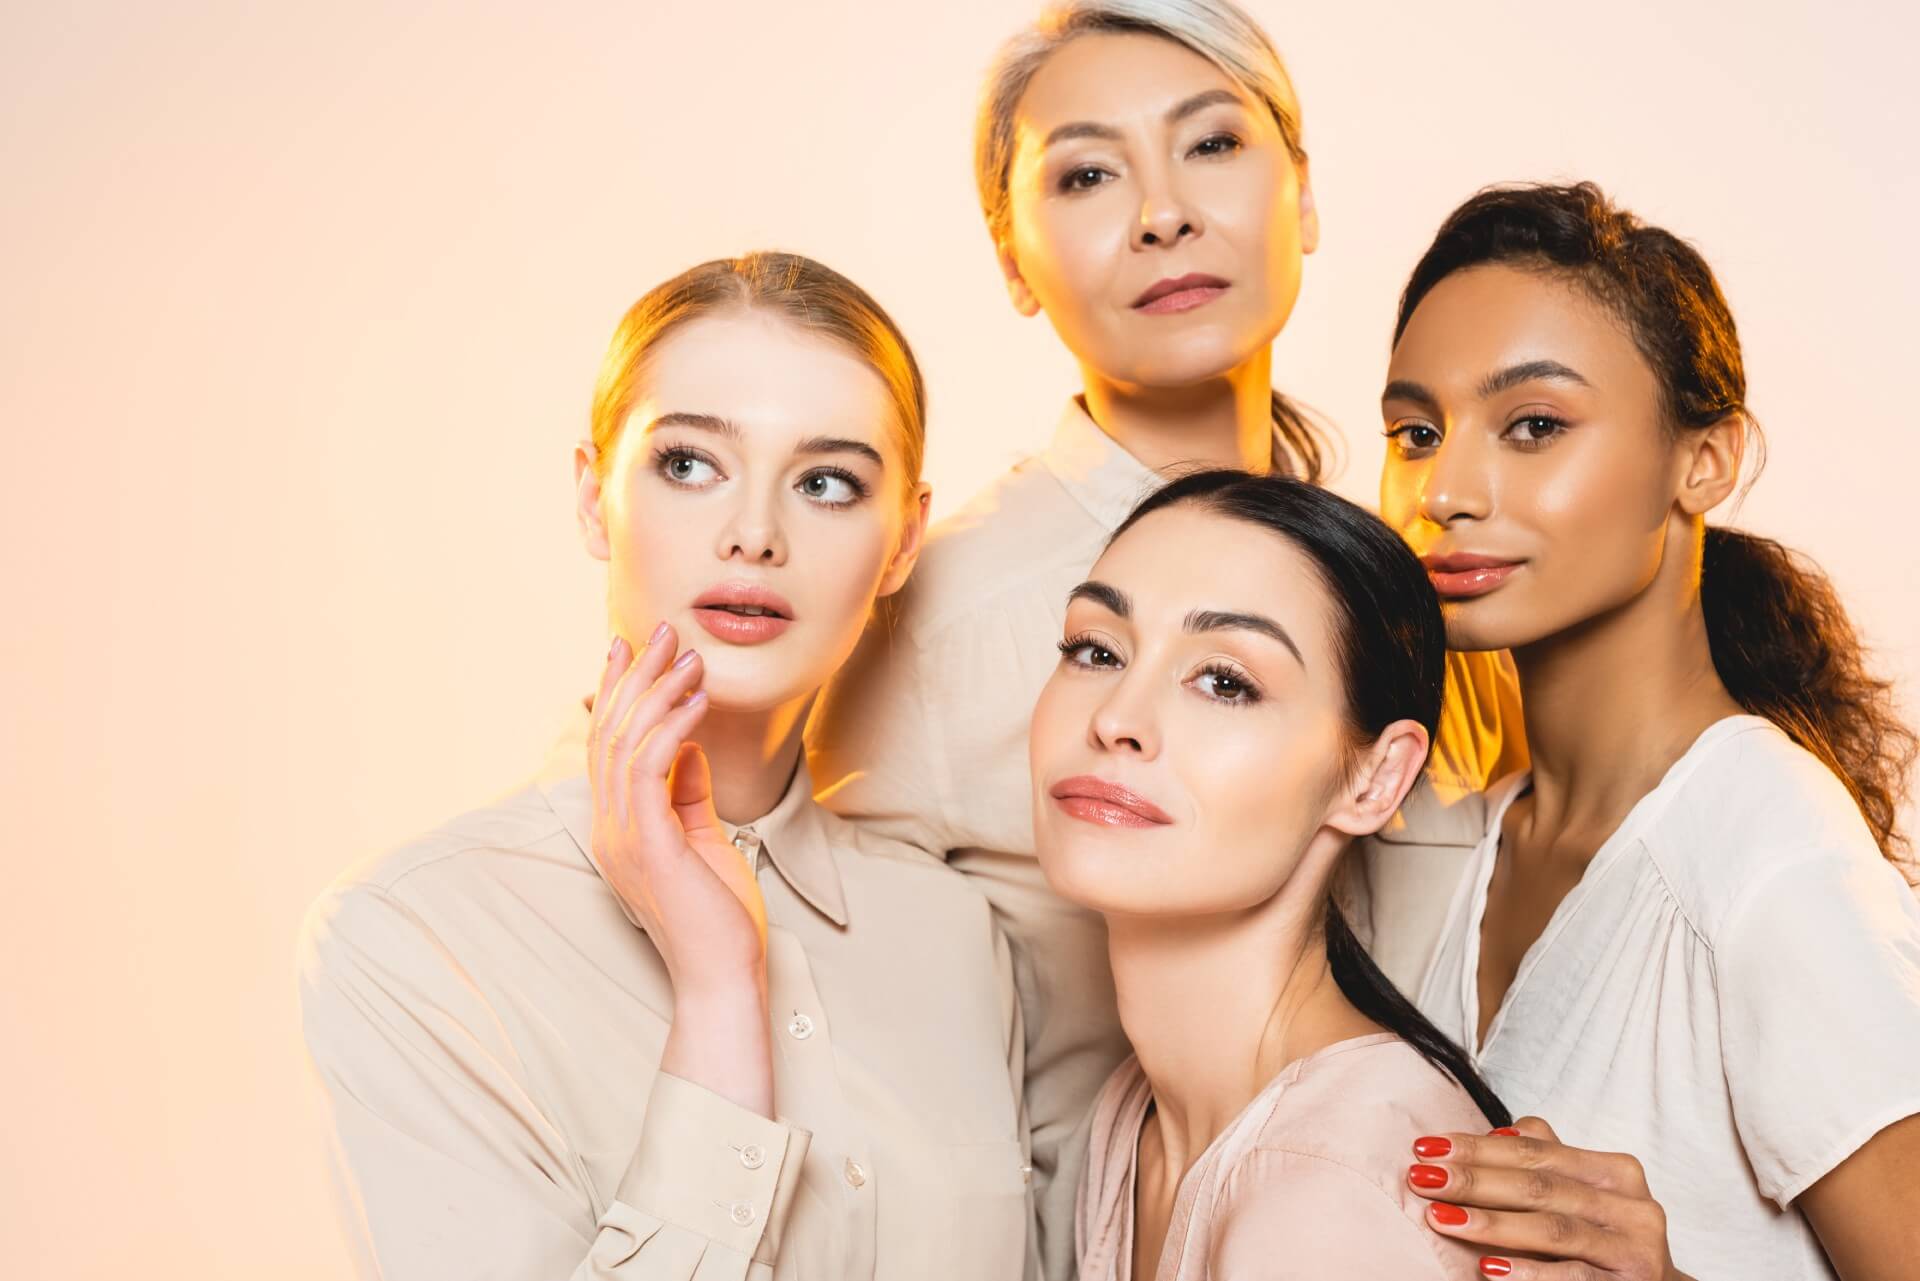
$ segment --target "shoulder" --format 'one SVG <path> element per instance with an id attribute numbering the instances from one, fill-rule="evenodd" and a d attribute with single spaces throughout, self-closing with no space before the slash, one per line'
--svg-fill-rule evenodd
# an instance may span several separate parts
<path id="1" fill-rule="evenodd" d="M 1423 1134 L 1487 1129 L 1487 1121 L 1466 1091 L 1405 1041 L 1386 1033 L 1338 1044 L 1286 1069 L 1294 1078 L 1282 1086 L 1262 1122 L 1254 1147 L 1319 1156 L 1359 1172 L 1399 1195 L 1414 1139 Z"/>
<path id="2" fill-rule="evenodd" d="M 1683 912 L 1712 943 L 1755 897 L 1777 892 L 1789 870 L 1811 870 L 1838 885 L 1846 873 L 1861 871 L 1885 862 L 1846 786 L 1823 763 L 1763 718 L 1738 716 L 1712 727 L 1674 769 L 1679 772 L 1670 795 L 1637 835 Z"/>

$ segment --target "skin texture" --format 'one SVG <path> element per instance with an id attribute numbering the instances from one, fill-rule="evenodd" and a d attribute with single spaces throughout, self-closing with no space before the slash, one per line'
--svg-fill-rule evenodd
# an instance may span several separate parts
<path id="1" fill-rule="evenodd" d="M 1390 443 L 1382 480 L 1382 513 L 1422 556 L 1474 553 L 1520 564 L 1490 593 L 1444 604 L 1450 644 L 1459 649 L 1512 649 L 1520 678 L 1534 786 L 1508 810 L 1482 930 L 1479 990 L 1483 1036 L 1527 951 L 1600 846 L 1705 727 L 1740 710 L 1714 671 L 1697 591 L 1704 515 L 1734 492 L 1746 425 L 1736 416 L 1698 432 L 1669 430 L 1654 374 L 1613 314 L 1564 278 L 1508 266 L 1481 266 L 1448 276 L 1419 305 L 1393 355 L 1382 412 Z M 1582 1281 L 1674 1279 L 1663 1213 L 1634 1157 L 1566 1147 L 1541 1118 L 1521 1118 L 1515 1134 L 1422 1136 L 1413 1153 L 1430 1173 L 1411 1186 L 1434 1201 L 1433 1230 L 1482 1244 L 1497 1262 L 1488 1275 Z M 1910 1118 L 1884 1130 L 1799 1198 L 1838 1272 L 1849 1281 L 1890 1278 L 1920 1253 L 1920 1229 L 1907 1209 L 1920 1194 L 1920 1128 Z M 1545 360 L 1576 373 L 1527 377 L 1494 391 L 1494 375 Z"/>
<path id="2" fill-rule="evenodd" d="M 1025 316 L 1044 312 L 1080 365 L 1089 413 L 1149 466 L 1199 459 L 1264 471 L 1270 461 L 1270 347 L 1292 310 L 1300 286 L 1302 259 L 1318 242 L 1318 221 L 1306 175 L 1294 163 L 1271 113 L 1211 62 L 1172 41 L 1142 34 L 1091 34 L 1074 40 L 1055 53 L 1034 76 L 1017 110 L 1009 234 L 996 247 L 1014 306 Z M 1144 314 L 1132 305 L 1154 282 L 1195 272 L 1218 276 L 1230 286 L 1206 306 L 1174 315 Z"/>
<path id="3" fill-rule="evenodd" d="M 1139 1144 L 1134 1275 L 1154 1274 L 1179 1182 L 1211 1142 L 1283 1066 L 1334 1042 L 1380 1030 L 1347 1002 L 1329 976 L 1320 929 L 1329 877 L 1353 836 L 1375 831 L 1391 817 L 1425 761 L 1427 734 L 1416 722 L 1399 721 L 1356 747 L 1344 721 L 1344 687 L 1333 657 L 1330 602 L 1306 558 L 1275 534 L 1193 507 L 1154 512 L 1121 536 L 1094 566 L 1090 579 L 1125 594 L 1127 613 L 1085 594 L 1069 605 L 1062 661 L 1038 700 L 1030 732 L 1037 853 L 1054 890 L 1105 915 L 1122 1022 L 1153 1087 L 1155 1108 Z M 1071 815 L 1051 794 L 1055 785 L 1082 775 L 1117 783 L 1157 805 L 1172 821 L 1149 829 L 1099 825 Z M 1280 624 L 1299 649 L 1247 628 L 1191 632 L 1186 621 L 1193 610 L 1257 614 Z"/>
<path id="4" fill-rule="evenodd" d="M 587 552 L 608 564 L 610 615 L 616 635 L 591 716 L 587 762 L 596 805 L 592 855 L 628 914 L 660 951 L 674 983 L 675 1009 L 661 1068 L 764 1115 L 775 1114 L 765 970 L 765 910 L 751 873 L 728 841 L 721 819 L 745 823 L 774 808 L 799 763 L 801 724 L 818 689 L 851 652 L 878 596 L 898 590 L 912 568 L 924 533 L 928 491 L 907 478 L 886 386 L 876 372 L 835 343 L 767 315 L 737 311 L 695 319 L 662 340 L 650 357 L 645 386 L 602 474 L 589 444 L 576 449 L 576 499 Z M 714 585 L 743 582 L 774 590 L 791 606 L 792 623 L 780 636 L 754 646 L 723 642 L 694 621 L 693 602 Z M 724 422 L 730 426 L 661 423 L 675 413 Z"/>

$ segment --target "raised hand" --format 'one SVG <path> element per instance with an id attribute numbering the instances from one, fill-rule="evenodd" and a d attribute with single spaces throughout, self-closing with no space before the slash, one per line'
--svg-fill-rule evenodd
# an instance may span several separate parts
<path id="1" fill-rule="evenodd" d="M 1521 1281 L 1689 1281 L 1671 1263 L 1664 1210 L 1651 1194 L 1640 1161 L 1628 1154 L 1592 1151 L 1563 1145 L 1545 1120 L 1526 1116 L 1512 1126 L 1483 1136 L 1460 1133 L 1421 1137 L 1412 1146 L 1419 1163 L 1409 1168 L 1409 1186 L 1435 1203 L 1428 1208 L 1427 1223 L 1436 1232 L 1486 1248 L 1481 1273 Z"/>

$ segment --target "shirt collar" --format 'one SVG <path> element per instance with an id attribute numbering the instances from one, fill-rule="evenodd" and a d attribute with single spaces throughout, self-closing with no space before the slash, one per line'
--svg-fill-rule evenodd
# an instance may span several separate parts
<path id="1" fill-rule="evenodd" d="M 846 926 L 848 917 L 845 894 L 824 812 L 813 799 L 810 775 L 803 757 L 785 794 L 766 816 L 741 826 L 722 823 L 730 839 L 745 831 L 759 839 L 761 851 L 797 894 L 836 925 Z M 591 855 L 593 803 L 585 766 L 585 746 L 590 717 L 584 705 L 575 709 L 535 782 L 589 864 L 597 867 Z"/>
<path id="2" fill-rule="evenodd" d="M 1117 529 L 1136 505 L 1168 479 L 1154 472 L 1103 431 L 1088 414 L 1080 396 L 1071 396 L 1057 423 L 1053 438 L 1040 460 L 1082 508 L 1106 529 Z M 1272 464 L 1276 475 L 1291 475 L 1290 454 L 1276 425 L 1273 433 Z"/>

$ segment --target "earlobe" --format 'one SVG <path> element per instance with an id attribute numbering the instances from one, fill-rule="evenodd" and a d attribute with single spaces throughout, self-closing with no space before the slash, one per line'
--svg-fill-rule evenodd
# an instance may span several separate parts
<path id="1" fill-rule="evenodd" d="M 1037 314 L 1041 308 L 1025 281 L 1010 247 L 1002 240 L 996 246 L 996 256 L 1008 289 L 1009 297 L 1018 313 L 1029 318 Z"/>
<path id="2" fill-rule="evenodd" d="M 1417 780 L 1428 755 L 1429 736 L 1425 728 L 1416 722 L 1404 720 L 1389 725 L 1365 752 L 1359 768 L 1355 771 L 1343 798 L 1327 819 L 1327 825 L 1353 837 L 1371 835 L 1390 821 Z"/>
<path id="3" fill-rule="evenodd" d="M 881 598 L 897 593 L 906 583 L 924 546 L 930 511 L 931 487 L 923 483 L 917 486 L 908 503 L 908 512 L 898 548 L 890 562 L 876 594 Z"/>
<path id="4" fill-rule="evenodd" d="M 1694 441 L 1678 500 L 1681 510 L 1690 516 L 1701 516 L 1726 500 L 1736 488 L 1748 430 L 1751 425 L 1743 413 L 1735 411 L 1698 433 Z"/>
<path id="5" fill-rule="evenodd" d="M 574 477 L 576 489 L 576 516 L 583 544 L 589 555 L 601 561 L 610 560 L 610 546 L 602 510 L 602 490 L 596 465 L 597 457 L 595 448 L 590 442 L 581 442 L 574 451 Z"/>

